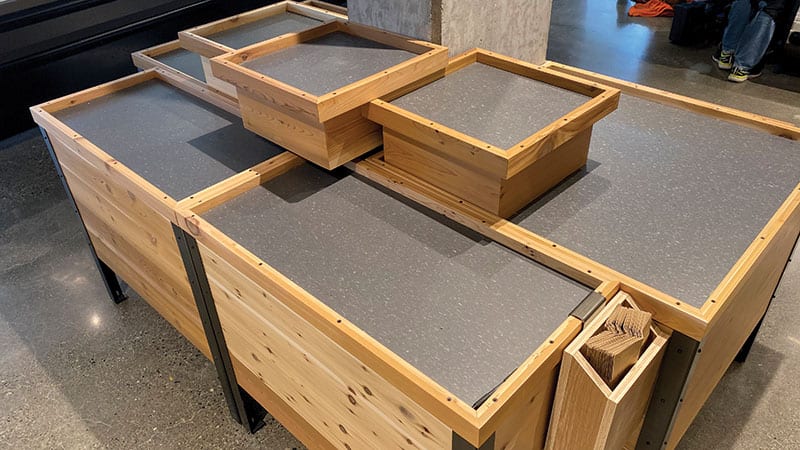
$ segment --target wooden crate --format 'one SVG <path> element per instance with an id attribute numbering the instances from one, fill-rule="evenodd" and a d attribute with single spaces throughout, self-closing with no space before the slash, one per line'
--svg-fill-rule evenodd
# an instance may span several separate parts
<path id="1" fill-rule="evenodd" d="M 410 87 L 443 70 L 447 59 L 447 48 L 352 23 L 332 22 L 313 29 L 282 37 L 211 59 L 213 74 L 236 86 L 246 127 L 325 168 L 335 168 L 381 144 L 380 126 L 363 117 L 361 109 L 370 101 L 381 96 Z M 316 52 L 314 42 L 331 42 L 344 39 L 345 44 L 329 47 Z M 331 59 L 329 67 L 319 65 L 316 60 L 325 55 Z M 300 58 L 309 58 L 313 60 L 289 70 Z M 252 64 L 260 64 L 265 74 L 252 69 Z M 379 59 L 363 55 L 377 55 L 368 48 L 379 49 Z M 281 80 L 269 76 L 284 69 Z M 339 59 L 344 51 L 352 61 L 345 62 Z M 288 54 L 293 58 L 280 61 L 281 57 Z M 339 48 L 335 58 L 331 48 Z"/>
<path id="2" fill-rule="evenodd" d="M 220 55 L 238 50 L 244 47 L 271 39 L 287 33 L 294 33 L 336 19 L 347 19 L 339 13 L 307 4 L 290 1 L 282 1 L 271 5 L 191 28 L 180 32 L 179 39 L 183 47 L 200 55 L 203 72 L 208 84 L 231 96 L 236 97 L 236 87 L 214 76 L 211 70 L 209 59 Z M 257 31 L 251 35 L 249 41 L 243 37 L 236 39 L 220 37 L 243 30 L 243 27 Z M 308 24 L 296 23 L 289 25 L 280 21 L 283 17 L 308 19 Z"/>
<path id="3" fill-rule="evenodd" d="M 604 322 L 619 305 L 638 309 L 628 295 L 620 291 L 599 313 L 564 351 L 547 440 L 547 449 L 620 449 L 637 436 L 650 400 L 669 336 L 656 325 L 651 327 L 651 336 L 647 341 L 639 359 L 614 389 L 610 388 L 581 353 L 581 349 L 588 339 L 604 329 Z"/>
<path id="4" fill-rule="evenodd" d="M 98 257 L 105 263 L 207 357 L 211 358 L 209 347 L 174 234 L 175 211 L 182 205 L 195 205 L 202 200 L 214 205 L 219 193 L 242 188 L 258 182 L 259 178 L 277 164 L 301 160 L 286 152 L 185 197 L 174 198 L 112 156 L 123 146 L 135 152 L 136 141 L 112 142 L 113 149 L 105 150 L 58 118 L 60 114 L 123 94 L 148 83 L 158 83 L 172 91 L 185 93 L 209 101 L 235 118 L 239 107 L 234 101 L 169 72 L 150 69 L 140 73 L 32 107 L 30 112 L 48 137 Z M 186 172 L 181 176 L 192 177 L 191 168 L 175 167 L 175 173 Z"/>
<path id="5" fill-rule="evenodd" d="M 198 88 L 195 92 L 198 97 L 212 99 L 222 96 L 230 98 L 233 102 L 237 101 L 229 93 L 214 87 L 207 83 L 202 64 L 201 57 L 182 47 L 179 40 L 175 40 L 132 53 L 131 57 L 134 64 L 139 70 L 156 69 L 169 73 L 175 77 L 196 85 Z"/>
<path id="6" fill-rule="evenodd" d="M 673 401 L 665 427 L 667 434 L 651 442 L 651 448 L 675 448 L 699 411 L 764 314 L 800 232 L 800 183 L 790 190 L 784 202 L 768 217 L 763 217 L 765 225 L 719 283 L 700 306 L 694 306 L 681 299 L 653 287 L 639 279 L 596 261 L 573 249 L 574 242 L 557 242 L 468 203 L 456 196 L 385 162 L 382 155 L 376 155 L 356 164 L 355 169 L 361 174 L 385 186 L 561 272 L 586 283 L 617 281 L 639 306 L 651 312 L 660 326 L 673 330 L 673 341 L 677 332 L 689 343 L 694 342 L 695 347 L 689 346 L 688 366 L 683 368 L 662 364 L 661 372 L 669 374 L 671 370 L 679 370 L 666 378 L 686 376 L 685 382 L 669 401 Z M 800 140 L 800 128 L 785 122 L 667 92 L 555 63 L 547 63 L 548 69 L 620 89 L 623 95 L 642 99 L 735 124 L 794 141 Z"/>
<path id="7" fill-rule="evenodd" d="M 451 97 L 442 101 L 456 104 L 435 105 L 433 96 L 424 97 L 425 105 L 416 105 L 429 110 L 428 117 L 422 112 L 409 110 L 396 103 L 407 98 L 374 100 L 368 107 L 367 118 L 383 125 L 385 161 L 501 217 L 508 217 L 586 164 L 593 124 L 616 108 L 619 97 L 618 90 L 486 51 L 476 49 L 450 60 L 444 80 L 436 81 L 409 96 L 429 92 L 438 83 L 449 82 L 457 76 L 472 78 L 478 76 L 464 72 L 485 66 L 541 83 L 554 93 L 574 92 L 586 97 L 573 109 L 569 107 L 543 122 L 542 129 L 519 130 L 520 142 L 494 135 L 495 139 L 509 141 L 501 145 L 470 135 L 464 117 L 464 103 L 471 103 L 469 89 L 482 90 L 488 87 L 468 87 L 451 85 L 442 89 L 441 95 Z M 525 110 L 514 115 L 536 114 L 543 106 L 525 102 Z M 491 104 L 481 104 L 483 110 L 506 114 L 500 110 L 495 110 Z M 446 120 L 431 116 L 450 116 Z M 448 126 L 443 120 L 458 124 Z M 480 130 L 486 134 L 495 134 L 488 130 Z M 498 97 L 497 101 L 509 100 Z M 488 71 L 483 76 L 492 76 Z M 470 82 L 483 82 L 479 79 Z"/>
<path id="8" fill-rule="evenodd" d="M 235 240 L 219 226 L 220 216 L 209 219 L 207 208 L 179 212 L 182 227 L 196 238 L 228 349 L 235 361 L 236 376 L 242 386 L 288 429 L 311 448 L 464 448 L 464 444 L 486 449 L 543 448 L 562 349 L 580 332 L 581 321 L 569 315 L 526 359 L 483 400 L 472 405 L 474 399 L 462 399 L 403 358 L 329 304 L 330 292 L 320 297 L 311 294 L 306 284 L 279 271 L 283 257 L 263 259 L 246 233 Z M 293 192 L 302 192 L 300 198 L 314 204 L 318 215 L 328 204 L 322 191 L 337 187 L 321 180 L 321 190 L 309 190 L 293 181 L 283 185 L 280 178 L 272 180 L 268 191 L 276 193 L 263 202 L 265 208 L 282 198 L 288 203 L 299 201 Z M 308 233 L 290 225 L 302 219 L 270 210 L 262 213 L 285 222 L 286 233 Z M 362 239 L 367 229 L 344 227 L 340 247 L 353 239 Z M 618 289 L 614 283 L 595 283 L 595 291 L 609 299 Z M 368 279 L 359 282 L 360 289 L 379 281 L 392 291 L 394 282 Z M 280 229 L 276 224 L 245 218 L 244 224 L 257 222 L 267 230 Z M 258 205 L 236 206 L 245 211 L 258 210 Z M 414 232 L 426 236 L 430 229 L 426 226 Z M 393 212 L 391 224 L 403 223 Z M 518 344 L 533 349 L 538 343 L 522 343 Z M 386 195 L 384 203 L 399 202 Z M 365 197 L 349 193 L 344 198 Z M 223 208 L 238 199 L 232 196 Z M 511 253 L 511 258 L 526 258 Z M 219 215 L 232 213 L 229 208 Z"/>

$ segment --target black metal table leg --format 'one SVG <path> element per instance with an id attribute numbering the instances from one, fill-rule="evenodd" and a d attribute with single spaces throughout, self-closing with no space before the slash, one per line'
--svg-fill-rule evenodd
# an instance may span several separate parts
<path id="1" fill-rule="evenodd" d="M 196 242 L 193 236 L 173 224 L 173 229 L 187 273 L 206 337 L 223 391 L 232 417 L 239 423 L 243 425 L 252 433 L 263 427 L 266 410 L 245 391 L 238 384 L 217 312 Z"/>
<path id="2" fill-rule="evenodd" d="M 66 180 L 56 155 L 46 131 L 40 127 L 40 130 L 51 157 L 58 175 L 61 181 L 68 199 L 70 202 L 74 211 L 78 216 L 81 222 L 81 227 L 88 244 L 93 259 L 110 298 L 116 303 L 124 301 L 127 297 L 120 285 L 119 279 L 113 270 L 99 258 L 93 245 L 74 198 Z"/>

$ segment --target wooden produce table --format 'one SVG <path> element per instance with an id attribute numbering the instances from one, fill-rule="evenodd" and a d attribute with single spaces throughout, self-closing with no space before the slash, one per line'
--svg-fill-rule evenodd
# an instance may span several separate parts
<path id="1" fill-rule="evenodd" d="M 344 170 L 330 172 L 306 164 L 209 209 L 203 206 L 182 212 L 182 227 L 196 239 L 211 296 L 240 385 L 309 446 L 347 448 L 459 448 L 467 444 L 499 449 L 521 444 L 533 448 L 543 445 L 561 351 L 581 329 L 581 320 L 570 314 L 590 304 L 590 312 L 614 292 L 614 285 L 583 286 L 457 224 Z"/>
<path id="2" fill-rule="evenodd" d="M 51 149 L 51 155 L 86 230 L 92 250 L 110 293 L 116 302 L 124 299 L 116 277 L 120 276 L 172 325 L 210 359 L 215 351 L 205 332 L 173 229 L 176 208 L 180 205 L 194 205 L 199 201 L 214 202 L 217 192 L 234 190 L 258 181 L 277 165 L 300 163 L 297 158 L 243 128 L 234 102 L 166 72 L 149 70 L 119 80 L 33 107 L 31 111 Z"/>
<path id="3" fill-rule="evenodd" d="M 445 76 L 396 99 L 374 100 L 368 107 L 367 117 L 383 126 L 384 158 L 390 164 L 503 217 L 509 216 L 586 164 L 593 124 L 616 108 L 620 91 L 480 49 L 476 49 L 450 60 Z"/>
<path id="4" fill-rule="evenodd" d="M 618 110 L 596 124 L 587 168 L 573 175 L 508 221 L 491 214 L 387 164 L 379 155 L 358 164 L 359 172 L 584 283 L 616 282 L 659 322 L 673 330 L 655 390 L 639 439 L 639 448 L 674 448 L 734 358 L 746 355 L 800 232 L 800 129 L 786 123 L 551 63 L 548 67 L 623 90 Z M 574 433 L 586 428 L 574 423 L 564 425 Z M 567 399 L 578 408 L 581 399 Z"/>
<path id="5" fill-rule="evenodd" d="M 336 19 L 347 19 L 339 13 L 307 4 L 290 1 L 282 1 L 274 4 L 188 29 L 179 33 L 179 40 L 183 47 L 199 55 L 205 78 L 209 84 L 231 96 L 236 98 L 236 90 L 234 86 L 214 76 L 208 59 L 273 39 L 286 34 L 294 34 Z"/>
<path id="6" fill-rule="evenodd" d="M 182 48 L 179 41 L 175 40 L 148 48 L 131 54 L 132 60 L 135 66 L 141 70 L 151 69 L 155 68 L 186 79 L 199 85 L 205 87 L 206 81 L 201 62 L 200 56 L 184 48 Z"/>

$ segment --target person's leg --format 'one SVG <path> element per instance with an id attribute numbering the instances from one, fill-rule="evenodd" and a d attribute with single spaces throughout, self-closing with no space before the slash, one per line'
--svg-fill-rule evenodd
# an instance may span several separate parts
<path id="1" fill-rule="evenodd" d="M 738 46 L 743 33 L 745 29 L 750 21 L 752 13 L 752 8 L 750 0 L 735 0 L 732 4 L 728 16 L 728 23 L 723 33 L 722 46 L 722 52 L 734 53 Z"/>
<path id="2" fill-rule="evenodd" d="M 753 19 L 746 26 L 738 45 L 734 51 L 735 57 L 735 66 L 747 70 L 752 69 L 761 59 L 764 55 L 768 47 L 775 29 L 775 23 L 772 17 L 763 11 L 763 7 L 766 2 L 760 2 L 764 5 L 760 5 L 762 10 L 758 11 Z"/>
<path id="3" fill-rule="evenodd" d="M 728 23 L 724 31 L 722 42 L 719 51 L 711 57 L 717 64 L 718 68 L 724 70 L 730 70 L 733 65 L 734 53 L 739 44 L 744 31 L 751 18 L 754 9 L 751 0 L 735 0 L 732 4 L 728 14 Z"/>

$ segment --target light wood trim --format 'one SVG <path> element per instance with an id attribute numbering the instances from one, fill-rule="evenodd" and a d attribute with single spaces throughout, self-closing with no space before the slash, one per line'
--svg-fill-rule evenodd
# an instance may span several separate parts
<path id="1" fill-rule="evenodd" d="M 450 74 L 477 62 L 576 92 L 593 98 L 509 148 L 500 148 L 398 107 L 382 99 L 372 101 L 367 111 L 368 118 L 399 134 L 409 137 L 441 152 L 476 170 L 498 178 L 509 179 L 526 168 L 616 109 L 619 101 L 620 90 L 554 71 L 480 49 L 472 49 L 450 60 L 444 73 Z"/>
<path id="2" fill-rule="evenodd" d="M 408 80 L 424 77 L 436 72 L 446 65 L 448 51 L 444 48 L 430 50 L 384 70 L 319 97 L 318 112 L 320 121 L 326 121 L 359 107 L 373 99 L 402 88 L 408 84 Z"/>
<path id="3" fill-rule="evenodd" d="M 511 249 L 589 286 L 594 287 L 605 281 L 619 281 L 621 288 L 632 294 L 639 305 L 651 312 L 657 321 L 698 340 L 702 338 L 707 325 L 699 310 L 647 285 L 566 248 L 460 199 L 383 162 L 380 154 L 359 162 L 353 166 L 358 173 L 486 236 Z"/>
<path id="4" fill-rule="evenodd" d="M 154 78 L 159 78 L 154 68 L 133 74 L 105 83 L 74 93 L 33 106 L 30 108 L 35 120 L 37 114 L 41 111 L 43 112 L 52 113 L 105 96 L 114 92 L 120 91 Z"/>
<path id="5" fill-rule="evenodd" d="M 209 250 L 231 264 L 235 269 L 267 291 L 282 303 L 361 361 L 469 442 L 477 442 L 479 437 L 478 419 L 475 410 L 387 348 L 276 270 L 228 237 L 199 216 L 187 210 L 180 210 L 178 214 L 178 225 L 191 234 Z"/>
<path id="6" fill-rule="evenodd" d="M 289 1 L 282 1 L 277 3 L 201 25 L 178 32 L 179 41 L 184 48 L 208 58 L 212 58 L 227 53 L 235 51 L 235 49 L 214 41 L 209 36 L 282 13 L 288 10 Z"/>
<path id="7" fill-rule="evenodd" d="M 232 199 L 245 192 L 287 172 L 292 169 L 305 163 L 303 159 L 289 152 L 284 152 L 247 170 L 220 182 L 182 200 L 177 203 L 177 209 L 190 210 L 196 214 L 201 214 Z"/>
<path id="8" fill-rule="evenodd" d="M 537 65 L 508 56 L 481 49 L 476 49 L 477 61 L 490 66 L 528 78 L 552 85 L 590 97 L 594 97 L 608 91 L 611 87 L 599 83 L 553 70 L 547 66 Z"/>
<path id="9" fill-rule="evenodd" d="M 666 91 L 611 77 L 554 62 L 547 62 L 545 66 L 555 71 L 599 82 L 616 88 L 627 94 L 659 103 L 706 115 L 794 140 L 800 140 L 800 128 L 790 123 L 696 99 Z"/>
<path id="10" fill-rule="evenodd" d="M 301 4 L 291 1 L 283 1 L 274 4 L 187 29 L 178 33 L 179 39 L 183 47 L 208 58 L 212 58 L 236 50 L 213 40 L 213 35 L 228 30 L 286 12 L 290 12 L 318 20 L 322 23 L 343 17 L 339 14 L 315 7 Z"/>
<path id="11" fill-rule="evenodd" d="M 266 42 L 257 44 L 211 59 L 212 73 L 216 76 L 248 92 L 254 97 L 290 110 L 294 114 L 319 123 L 325 122 L 363 105 L 370 100 L 406 87 L 410 78 L 426 77 L 445 67 L 447 58 L 446 48 L 437 45 L 411 39 L 362 25 L 334 21 L 299 33 L 285 35 Z M 343 32 L 414 52 L 418 55 L 380 72 L 320 96 L 316 96 L 242 66 L 241 63 L 335 32 Z"/>
<path id="12" fill-rule="evenodd" d="M 508 170 L 508 161 L 504 150 L 435 122 L 431 122 L 423 117 L 385 101 L 379 99 L 371 101 L 367 108 L 366 117 L 394 133 L 403 136 L 412 136 L 417 141 L 446 155 L 457 158 L 474 170 L 499 179 L 504 177 Z"/>
<path id="13" fill-rule="evenodd" d="M 318 0 L 304 0 L 299 3 L 305 6 L 317 8 L 336 15 L 343 19 L 348 19 L 348 13 L 347 8 L 327 2 Z"/>
<path id="14" fill-rule="evenodd" d="M 568 113 L 506 151 L 509 162 L 507 177 L 511 177 L 521 172 L 537 160 L 558 149 L 559 146 L 587 129 L 591 129 L 592 125 L 615 110 L 618 106 L 620 93 L 617 89 L 609 89 Z"/>

